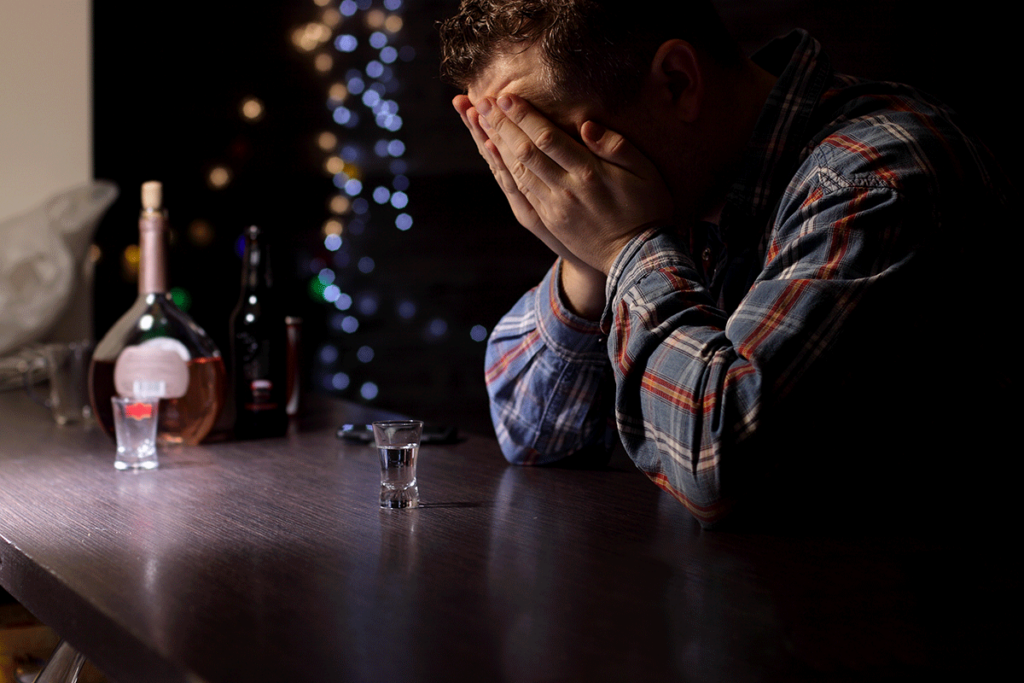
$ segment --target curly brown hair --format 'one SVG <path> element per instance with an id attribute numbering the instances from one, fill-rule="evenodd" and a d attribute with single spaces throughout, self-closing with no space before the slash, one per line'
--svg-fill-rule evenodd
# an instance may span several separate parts
<path id="1" fill-rule="evenodd" d="M 734 63 L 740 59 L 739 48 L 726 30 L 709 0 L 648 0 L 634 7 L 625 7 L 624 0 L 462 0 L 457 15 L 439 23 L 442 49 L 441 73 L 445 80 L 464 89 L 485 70 L 496 56 L 509 51 L 539 43 L 557 97 L 594 97 L 611 107 L 635 97 L 657 48 L 669 38 L 681 38 L 703 49 L 722 63 Z"/>

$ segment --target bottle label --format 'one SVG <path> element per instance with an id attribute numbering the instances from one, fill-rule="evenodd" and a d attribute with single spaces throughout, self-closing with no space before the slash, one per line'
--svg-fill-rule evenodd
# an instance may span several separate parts
<path id="1" fill-rule="evenodd" d="M 171 338 L 155 338 L 138 345 L 125 348 L 117 358 L 114 371 L 114 385 L 118 394 L 124 396 L 145 396 L 174 399 L 184 396 L 189 387 L 189 375 L 187 363 L 189 353 L 182 343 Z"/>
<path id="2" fill-rule="evenodd" d="M 162 380 L 156 380 L 136 379 L 132 381 L 132 395 L 139 397 L 162 397 L 166 396 L 166 382 Z"/>
<path id="3" fill-rule="evenodd" d="M 245 409 L 250 411 L 273 410 L 277 408 L 277 403 L 271 401 L 271 391 L 273 387 L 272 381 L 265 379 L 255 379 L 250 382 L 250 401 L 245 403 Z"/>

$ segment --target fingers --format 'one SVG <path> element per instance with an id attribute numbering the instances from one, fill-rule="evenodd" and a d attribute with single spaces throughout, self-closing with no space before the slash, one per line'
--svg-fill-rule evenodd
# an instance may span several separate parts
<path id="1" fill-rule="evenodd" d="M 481 124 L 482 120 L 476 109 L 471 104 L 467 107 L 456 107 L 477 144 L 478 151 L 488 164 L 499 186 L 507 196 L 517 217 L 530 205 L 520 193 L 516 182 L 508 170 L 499 151 L 484 130 Z"/>
<path id="2" fill-rule="evenodd" d="M 467 97 L 460 95 L 453 100 L 453 104 L 472 136 L 481 155 L 488 164 L 499 186 L 507 196 L 514 211 L 521 221 L 525 218 L 524 214 L 532 212 L 532 208 L 520 192 L 517 184 L 505 164 L 500 152 L 484 130 L 485 121 Z"/>
<path id="3" fill-rule="evenodd" d="M 518 221 L 555 253 L 582 268 L 588 267 L 550 232 L 536 210 L 537 194 L 546 195 L 549 189 L 512 152 L 508 142 L 510 137 L 524 147 L 539 151 L 531 138 L 509 120 L 497 124 L 507 132 L 504 138 L 482 114 L 483 110 L 493 115 L 497 108 L 493 99 L 484 98 L 475 106 L 464 94 L 453 98 L 453 105 L 475 141 L 479 152 L 488 164 L 496 181 L 504 193 Z M 534 111 L 531 119 L 525 125 L 539 135 L 544 127 L 554 128 L 548 121 Z M 555 167 L 551 172 L 564 175 L 563 171 L 548 159 L 547 163 Z M 516 172 L 509 169 L 510 164 Z"/>
<path id="4" fill-rule="evenodd" d="M 657 169 L 649 159 L 619 133 L 612 131 L 593 121 L 586 121 L 581 127 L 580 131 L 582 140 L 591 151 L 598 157 L 607 162 L 618 166 L 643 179 L 649 179 L 657 176 Z"/>
<path id="5" fill-rule="evenodd" d="M 504 169 L 504 165 L 499 156 L 495 157 L 493 144 L 488 147 L 489 138 L 479 124 L 479 115 L 468 98 L 462 94 L 453 99 L 453 105 L 464 124 L 471 134 L 479 152 L 495 174 Z"/>
<path id="6" fill-rule="evenodd" d="M 588 154 L 579 144 L 523 99 L 514 95 L 503 95 L 496 100 L 484 97 L 477 105 L 481 125 L 498 150 L 522 190 L 543 197 L 550 186 L 558 184 L 566 174 L 586 164 Z"/>
<path id="7" fill-rule="evenodd" d="M 482 127 L 480 115 L 466 95 L 459 95 L 453 101 L 453 105 L 472 135 L 480 153 L 487 162 L 497 183 L 504 193 L 515 215 L 521 224 L 536 236 L 555 253 L 564 257 L 575 258 L 546 228 L 527 198 L 521 193 L 515 180 L 505 165 L 501 155 Z"/>

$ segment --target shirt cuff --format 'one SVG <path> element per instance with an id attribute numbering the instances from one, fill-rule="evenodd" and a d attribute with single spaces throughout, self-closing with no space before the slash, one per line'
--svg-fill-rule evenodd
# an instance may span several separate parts
<path id="1" fill-rule="evenodd" d="M 627 289 L 643 279 L 647 274 L 668 268 L 675 269 L 680 267 L 691 270 L 696 274 L 697 270 L 688 248 L 687 241 L 681 231 L 674 226 L 669 225 L 649 228 L 635 236 L 620 252 L 613 263 L 606 280 L 606 305 L 600 321 L 600 327 L 606 334 L 612 327 L 617 298 Z"/>
<path id="2" fill-rule="evenodd" d="M 606 336 L 602 333 L 599 321 L 588 320 L 577 315 L 570 310 L 564 300 L 560 285 L 560 274 L 563 259 L 559 258 L 535 291 L 535 309 L 538 313 L 538 328 L 545 345 L 559 357 L 567 361 L 600 364 L 607 363 Z"/>

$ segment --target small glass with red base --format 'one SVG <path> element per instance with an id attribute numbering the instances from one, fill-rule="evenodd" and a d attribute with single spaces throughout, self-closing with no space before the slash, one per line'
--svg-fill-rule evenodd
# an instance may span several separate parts
<path id="1" fill-rule="evenodd" d="M 111 397 L 117 446 L 117 454 L 114 465 L 118 470 L 143 470 L 154 469 L 158 467 L 156 444 L 159 398 L 155 397 L 129 397 L 116 396 Z"/>

